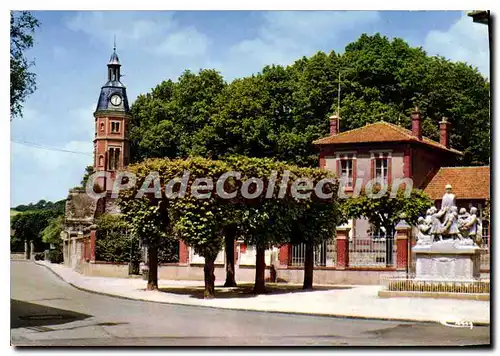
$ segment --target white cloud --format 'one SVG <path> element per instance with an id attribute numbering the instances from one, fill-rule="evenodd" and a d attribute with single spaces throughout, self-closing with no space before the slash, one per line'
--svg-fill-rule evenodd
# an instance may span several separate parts
<path id="1" fill-rule="evenodd" d="M 119 12 L 95 11 L 88 11 L 84 12 L 79 12 L 66 20 L 66 26 L 70 29 L 77 32 L 80 31 L 105 43 L 111 45 L 111 39 L 116 35 L 120 48 L 126 47 L 129 41 L 136 42 L 169 29 L 173 26 L 172 13 L 166 12 L 157 13 L 157 16 L 147 16 L 147 19 L 139 12 L 117 11 Z"/>
<path id="2" fill-rule="evenodd" d="M 441 31 L 433 30 L 428 33 L 424 42 L 424 47 L 430 55 L 440 55 L 452 60 L 466 62 L 471 65 L 478 68 L 483 75 L 489 77 L 489 60 L 488 27 L 482 24 L 474 23 L 471 18 L 464 13 L 461 18 L 451 25 L 447 31 Z"/>
<path id="3" fill-rule="evenodd" d="M 12 185 L 11 204 L 16 205 L 40 199 L 57 200 L 66 197 L 69 188 L 79 184 L 80 180 L 83 175 L 85 167 L 93 163 L 93 155 L 94 120 L 92 114 L 96 105 L 73 109 L 59 121 L 59 117 L 51 117 L 29 107 L 24 108 L 24 118 L 12 122 L 12 137 L 13 143 L 11 147 L 11 179 Z"/>
<path id="4" fill-rule="evenodd" d="M 361 24 L 376 22 L 380 19 L 380 13 L 373 11 L 277 11 L 264 13 L 265 24 L 260 31 L 262 37 L 272 40 L 284 38 L 307 39 L 314 42 L 323 41 L 327 38 L 333 38 L 337 37 L 343 32 L 357 28 Z"/>
<path id="5" fill-rule="evenodd" d="M 272 11 L 263 13 L 263 22 L 259 29 L 257 37 L 243 40 L 231 47 L 229 53 L 229 68 L 225 68 L 225 73 L 230 72 L 229 77 L 239 75 L 241 68 L 249 69 L 254 72 L 260 70 L 264 65 L 273 64 L 287 65 L 304 55 L 309 56 L 328 44 L 329 50 L 333 49 L 333 44 L 339 42 L 346 33 L 354 33 L 358 36 L 370 25 L 380 20 L 380 14 L 375 11 Z"/>
<path id="6" fill-rule="evenodd" d="M 66 21 L 66 25 L 70 30 L 82 32 L 99 41 L 110 45 L 112 37 L 116 36 L 118 49 L 123 49 L 129 46 L 161 55 L 176 56 L 195 56 L 207 54 L 209 43 L 209 38 L 192 26 L 183 27 L 175 20 L 173 12 L 130 12 L 126 11 L 114 12 L 94 12 L 80 12 Z"/>
<path id="7" fill-rule="evenodd" d="M 33 147 L 14 143 L 11 150 L 11 161 L 12 165 L 11 176 L 11 205 L 14 206 L 22 203 L 26 203 L 40 199 L 57 200 L 65 198 L 69 188 L 78 185 L 84 173 L 85 166 L 92 164 L 92 156 L 68 152 L 49 150 L 37 147 Z M 80 152 L 92 152 L 92 142 L 88 141 L 71 141 L 58 148 L 65 150 Z"/>
<path id="8" fill-rule="evenodd" d="M 96 104 L 95 103 L 86 107 L 84 107 L 75 109 L 70 112 L 67 119 L 70 120 L 71 124 L 72 133 L 71 137 L 77 137 L 82 139 L 86 139 L 90 142 L 94 139 L 95 133 L 95 123 L 94 119 L 93 114 L 96 108 Z"/>
<path id="9" fill-rule="evenodd" d="M 185 56 L 194 57 L 205 54 L 207 53 L 210 42 L 209 38 L 195 29 L 194 27 L 188 27 L 188 28 L 169 34 L 166 39 L 155 48 L 156 53 L 172 56 Z"/>

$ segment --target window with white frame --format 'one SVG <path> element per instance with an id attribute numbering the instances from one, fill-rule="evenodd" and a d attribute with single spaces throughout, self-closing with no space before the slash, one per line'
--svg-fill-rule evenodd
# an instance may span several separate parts
<path id="1" fill-rule="evenodd" d="M 340 174 L 341 180 L 346 183 L 346 187 L 351 188 L 353 187 L 353 159 L 341 159 L 340 166 L 341 171 Z"/>
<path id="2" fill-rule="evenodd" d="M 382 181 L 387 182 L 389 174 L 388 169 L 388 158 L 386 157 L 382 157 L 380 158 L 376 158 L 375 161 L 375 177 L 378 181 Z"/>

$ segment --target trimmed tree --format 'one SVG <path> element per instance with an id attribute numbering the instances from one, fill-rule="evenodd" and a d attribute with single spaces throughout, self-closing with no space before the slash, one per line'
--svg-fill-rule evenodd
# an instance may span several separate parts
<path id="1" fill-rule="evenodd" d="M 159 173 L 165 182 L 181 177 L 184 172 L 189 172 L 185 196 L 169 200 L 169 211 L 173 218 L 173 232 L 176 237 L 184 241 L 195 250 L 195 252 L 204 258 L 204 278 L 205 284 L 204 297 L 208 299 L 215 297 L 215 260 L 223 245 L 223 231 L 226 219 L 223 206 L 230 203 L 214 192 L 216 183 L 223 174 L 229 171 L 229 167 L 223 162 L 196 157 L 185 160 L 170 161 L 170 166 Z M 232 182 L 226 179 L 226 190 Z M 173 193 L 180 193 L 181 185 L 178 190 L 173 191 Z"/>
<path id="2" fill-rule="evenodd" d="M 287 242 L 292 229 L 292 222 L 297 216 L 297 207 L 290 198 L 289 191 L 290 182 L 286 177 L 287 173 L 295 167 L 267 158 L 252 158 L 241 156 L 233 156 L 226 159 L 232 170 L 241 174 L 237 182 L 237 189 L 242 192 L 247 191 L 249 195 L 238 194 L 233 201 L 233 207 L 239 211 L 241 234 L 247 244 L 256 246 L 256 263 L 254 293 L 265 293 L 265 251 L 274 245 L 278 245 Z M 262 191 L 258 194 L 259 184 Z"/>
<path id="3" fill-rule="evenodd" d="M 323 169 L 301 168 L 295 171 L 296 178 L 308 178 L 311 183 L 310 188 L 304 183 L 296 187 L 301 189 L 301 193 L 302 199 L 295 199 L 294 201 L 298 208 L 298 216 L 293 220 L 292 224 L 291 243 L 305 243 L 304 275 L 303 289 L 313 289 L 314 250 L 317 245 L 323 242 L 334 238 L 336 226 L 341 222 L 341 216 L 337 199 L 338 183 L 333 173 Z M 314 187 L 318 187 L 319 181 L 321 189 L 315 190 Z"/>
<path id="4" fill-rule="evenodd" d="M 136 235 L 147 248 L 148 258 L 148 269 L 149 267 L 147 290 L 158 290 L 158 248 L 162 239 L 167 239 L 170 235 L 171 221 L 168 211 L 168 202 L 156 194 L 151 189 L 147 190 L 152 182 L 146 180 L 150 172 L 157 171 L 158 164 L 152 160 L 148 160 L 138 164 L 127 167 L 131 173 L 135 174 L 138 183 L 129 189 L 124 189 L 120 190 L 118 203 L 126 221 L 128 222 L 131 228 L 131 232 Z M 144 187 L 145 191 L 142 195 L 138 195 L 139 189 Z"/>

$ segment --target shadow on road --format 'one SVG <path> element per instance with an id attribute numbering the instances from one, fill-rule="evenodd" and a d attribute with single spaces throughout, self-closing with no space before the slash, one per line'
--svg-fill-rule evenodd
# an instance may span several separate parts
<path id="1" fill-rule="evenodd" d="M 54 325 L 63 324 L 79 320 L 83 320 L 92 317 L 91 315 L 84 314 L 37 304 L 11 299 L 11 329 L 17 328 L 28 327 Z"/>
<path id="2" fill-rule="evenodd" d="M 275 283 L 266 283 L 266 294 L 306 293 L 311 291 L 349 289 L 353 287 L 347 286 L 315 286 L 313 290 L 305 290 L 300 286 Z M 236 287 L 229 288 L 221 286 L 215 286 L 215 299 L 234 298 L 249 298 L 257 296 L 253 292 L 253 284 L 249 283 L 241 283 Z M 204 286 L 180 286 L 178 287 L 170 287 L 158 288 L 162 292 L 183 295 L 190 295 L 191 298 L 204 299 Z"/>

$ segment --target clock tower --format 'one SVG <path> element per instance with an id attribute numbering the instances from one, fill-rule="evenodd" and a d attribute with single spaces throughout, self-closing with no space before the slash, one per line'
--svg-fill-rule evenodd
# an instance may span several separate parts
<path id="1" fill-rule="evenodd" d="M 107 65 L 108 80 L 102 87 L 94 115 L 95 121 L 94 156 L 94 172 L 109 172 L 112 179 L 107 181 L 104 177 L 97 178 L 97 183 L 108 191 L 112 190 L 113 180 L 116 174 L 116 171 L 121 170 L 128 165 L 129 157 L 128 124 L 129 126 L 130 113 L 128 100 L 126 92 L 126 88 L 121 82 L 120 67 L 121 67 L 115 46 L 113 52 Z"/>

